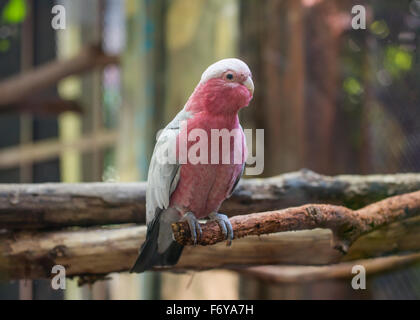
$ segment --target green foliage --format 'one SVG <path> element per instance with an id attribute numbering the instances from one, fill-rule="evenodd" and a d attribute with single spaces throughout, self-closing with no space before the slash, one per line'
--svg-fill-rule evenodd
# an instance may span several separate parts
<path id="1" fill-rule="evenodd" d="M 360 95 L 362 92 L 363 94 L 363 89 L 360 83 L 356 78 L 352 77 L 349 77 L 345 79 L 343 84 L 343 88 L 348 94 L 353 95 Z"/>
<path id="2" fill-rule="evenodd" d="M 389 34 L 390 32 L 387 23 L 383 20 L 377 20 L 372 23 L 369 28 L 372 33 L 378 37 L 382 39 L 386 38 Z"/>
<path id="3" fill-rule="evenodd" d="M 400 47 L 396 46 L 388 46 L 386 49 L 384 61 L 384 66 L 389 73 L 395 77 L 399 77 L 403 73 L 411 70 L 413 63 L 413 57 L 412 53 Z"/>
<path id="4" fill-rule="evenodd" d="M 17 24 L 23 22 L 26 17 L 27 13 L 27 8 L 26 1 L 24 0 L 9 0 L 2 12 L 2 22 L 12 24 Z"/>
<path id="5" fill-rule="evenodd" d="M 8 50 L 10 47 L 10 41 L 7 39 L 0 39 L 0 52 L 4 52 L 8 51 Z"/>

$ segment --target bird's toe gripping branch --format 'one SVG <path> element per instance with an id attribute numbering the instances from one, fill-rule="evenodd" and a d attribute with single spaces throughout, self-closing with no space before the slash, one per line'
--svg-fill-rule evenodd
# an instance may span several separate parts
<path id="1" fill-rule="evenodd" d="M 187 222 L 190 229 L 191 235 L 193 242 L 194 246 L 195 245 L 197 244 L 197 240 L 202 237 L 202 230 L 200 224 L 198 220 L 192 212 L 188 212 L 182 217 L 181 221 L 185 221 Z M 200 236 L 197 236 L 197 232 L 198 234 Z"/>
<path id="2" fill-rule="evenodd" d="M 215 221 L 217 222 L 221 229 L 223 234 L 227 240 L 227 244 L 229 247 L 232 243 L 232 241 L 234 236 L 233 229 L 232 225 L 229 219 L 226 215 L 214 212 L 209 215 L 210 219 L 210 220 Z"/>

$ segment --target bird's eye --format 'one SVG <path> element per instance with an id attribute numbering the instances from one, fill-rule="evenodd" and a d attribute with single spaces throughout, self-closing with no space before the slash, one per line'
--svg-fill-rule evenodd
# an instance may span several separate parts
<path id="1" fill-rule="evenodd" d="M 232 73 L 228 73 L 226 76 L 227 79 L 229 80 L 233 80 L 234 77 Z"/>

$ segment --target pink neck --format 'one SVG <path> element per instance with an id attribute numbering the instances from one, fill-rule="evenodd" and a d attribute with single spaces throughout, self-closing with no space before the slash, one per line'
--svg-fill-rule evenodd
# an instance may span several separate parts
<path id="1" fill-rule="evenodd" d="M 247 89 L 242 86 L 238 85 L 235 87 L 226 86 L 223 82 L 218 79 L 211 79 L 207 83 L 198 85 L 189 99 L 187 103 L 186 110 L 194 113 L 197 112 L 206 112 L 211 115 L 231 118 L 232 120 L 239 121 L 237 116 L 240 109 L 248 104 L 252 97 L 248 94 Z"/>

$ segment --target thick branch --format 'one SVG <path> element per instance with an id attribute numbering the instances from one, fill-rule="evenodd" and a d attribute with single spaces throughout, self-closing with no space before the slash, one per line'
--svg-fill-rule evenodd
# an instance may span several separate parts
<path id="1" fill-rule="evenodd" d="M 259 235 L 279 232 L 321 228 L 330 228 L 334 236 L 334 248 L 346 253 L 350 245 L 361 235 L 392 222 L 420 215 L 420 191 L 392 197 L 370 205 L 356 211 L 341 206 L 325 205 L 308 205 L 276 211 L 237 216 L 230 219 L 234 232 L 235 239 L 251 235 Z M 209 222 L 202 226 L 203 233 L 197 244 L 204 245 L 211 245 L 225 240 L 223 234 L 217 222 Z M 192 245 L 189 227 L 186 222 L 177 222 L 172 225 L 175 239 L 183 245 Z"/>
<path id="2" fill-rule="evenodd" d="M 85 183 L 82 184 L 0 184 L 0 228 L 14 229 L 64 227 L 69 226 L 83 226 L 126 223 L 145 223 L 145 183 L 133 183 L 129 184 L 117 183 Z M 342 205 L 354 209 L 360 208 L 370 203 L 395 195 L 420 190 L 420 174 L 407 174 L 360 176 L 341 176 L 331 177 L 319 175 L 308 170 L 296 172 L 265 179 L 244 179 L 237 188 L 232 197 L 224 202 L 220 211 L 229 215 L 229 216 L 281 209 L 311 203 L 325 203 Z M 6 153 L 1 158 L 6 161 Z"/>
<path id="3" fill-rule="evenodd" d="M 235 268 L 253 265 L 291 264 L 296 265 L 323 265 L 386 255 L 420 250 L 420 217 L 404 220 L 404 223 L 395 223 L 360 237 L 350 249 L 346 256 L 331 247 L 332 235 L 330 230 L 320 229 L 278 233 L 259 237 L 251 236 L 235 240 L 230 248 L 223 243 L 219 243 L 212 246 L 186 246 L 179 262 L 175 267 L 157 270 L 179 271 L 186 270 L 198 270 L 216 268 Z M 52 266 L 58 264 L 65 266 L 67 275 L 93 276 L 126 271 L 132 266 L 138 254 L 138 250 L 145 238 L 146 226 L 122 226 L 114 228 L 99 228 L 38 232 L 30 231 L 10 232 L 0 235 L 0 277 L 11 279 L 36 278 L 50 278 Z"/>
<path id="4" fill-rule="evenodd" d="M 24 184 L 0 185 L 0 229 L 21 229 L 50 228 L 64 226 L 83 226 L 99 224 L 115 224 L 129 222 L 144 223 L 145 206 L 144 202 L 145 196 L 145 183 L 117 183 L 61 184 L 49 183 L 34 185 Z"/>
<path id="5" fill-rule="evenodd" d="M 355 265 L 360 265 L 364 267 L 368 277 L 372 275 L 386 272 L 390 270 L 394 271 L 420 262 L 420 253 L 415 253 L 398 256 L 390 256 L 368 259 L 357 260 L 350 262 L 345 262 L 324 266 L 255 266 L 235 269 L 240 273 L 265 281 L 271 284 L 276 283 L 297 283 L 319 281 L 331 279 L 347 279 L 355 276 L 352 270 Z"/>
<path id="6" fill-rule="evenodd" d="M 105 54 L 99 46 L 92 46 L 84 49 L 75 57 L 67 60 L 51 62 L 25 73 L 5 80 L 0 83 L 0 108 L 6 107 L 7 105 L 21 101 L 27 98 L 43 89 L 47 88 L 55 84 L 60 80 L 68 76 L 82 73 L 97 67 L 102 67 L 106 65 L 118 63 L 118 58 L 114 56 L 109 56 Z"/>
<path id="7" fill-rule="evenodd" d="M 73 141 L 65 142 L 57 138 L 45 139 L 41 141 L 27 143 L 16 146 L 0 149 L 0 169 L 14 167 L 18 164 L 23 165 L 55 158 L 67 150 L 76 150 L 81 153 L 92 149 L 92 145 L 95 145 L 99 148 L 103 148 L 116 145 L 118 134 L 116 130 L 98 130 L 97 132 L 83 136 Z M 20 193 L 13 188 L 17 185 L 0 184 L 0 189 L 10 192 Z M 43 205 L 46 210 L 57 210 L 53 202 L 60 199 L 48 198 L 52 201 L 47 205 L 45 202 Z M 18 188 L 35 190 L 34 185 L 18 185 Z M 49 185 L 50 188 L 57 186 L 59 193 L 62 188 L 60 183 L 53 185 Z M 45 184 L 40 184 L 41 190 L 45 190 Z M 20 205 L 16 203 L 17 206 L 9 209 L 15 209 Z M 22 195 L 24 197 L 28 195 L 23 192 Z M 32 199 L 34 194 L 30 194 Z M 7 202 L 2 204 L 7 206 Z M 93 184 L 91 188 L 96 187 Z M 38 201 L 35 199 L 35 203 Z M 29 203 L 25 203 L 27 206 Z"/>
<path id="8" fill-rule="evenodd" d="M 32 95 L 30 99 L 23 100 L 13 104 L 8 105 L 4 108 L 0 108 L 0 113 L 6 112 L 27 113 L 44 115 L 51 114 L 58 114 L 63 112 L 70 111 L 80 113 L 82 112 L 82 109 L 78 102 L 69 100 L 64 100 L 60 98 L 56 97 L 33 97 Z"/>

